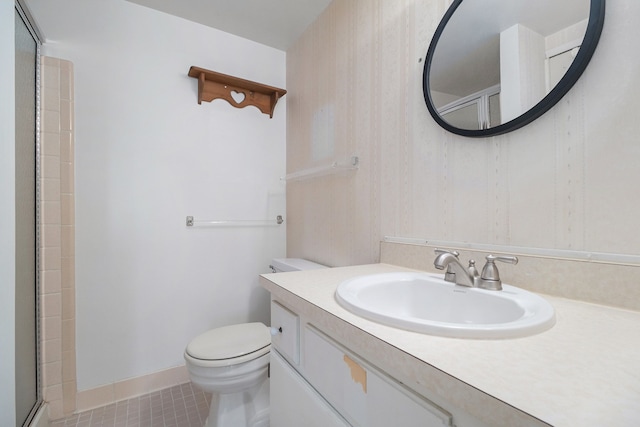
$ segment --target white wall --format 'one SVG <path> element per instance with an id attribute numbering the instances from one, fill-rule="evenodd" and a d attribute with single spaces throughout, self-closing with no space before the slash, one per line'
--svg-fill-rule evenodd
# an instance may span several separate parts
<path id="1" fill-rule="evenodd" d="M 284 88 L 286 53 L 124 1 L 74 0 L 56 1 L 34 0 L 29 4 L 47 39 L 45 54 L 73 61 L 75 70 L 76 240 L 77 381 L 79 391 L 183 364 L 182 351 L 191 338 L 213 326 L 253 320 L 268 322 L 268 294 L 258 286 L 257 274 L 268 271 L 269 259 L 285 254 L 285 228 L 227 229 L 191 229 L 184 226 L 187 214 L 202 219 L 250 219 L 273 218 L 285 210 L 285 186 L 279 179 L 285 172 L 285 131 L 286 97 L 277 104 L 273 120 L 253 107 L 238 110 L 222 100 L 197 105 L 197 80 L 187 77 L 188 68 L 193 65 Z"/>
<path id="2" fill-rule="evenodd" d="M 14 0 L 1 0 L 0 5 L 0 95 L 0 156 L 0 425 L 13 426 L 16 418 L 15 399 L 15 159 L 15 91 L 14 86 L 15 76 Z"/>

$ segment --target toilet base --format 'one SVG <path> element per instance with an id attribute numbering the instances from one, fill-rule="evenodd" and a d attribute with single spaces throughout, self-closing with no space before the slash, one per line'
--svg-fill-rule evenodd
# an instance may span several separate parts
<path id="1" fill-rule="evenodd" d="M 255 386 L 249 389 L 233 393 L 223 394 L 213 394 L 209 414 L 204 427 L 269 427 L 269 379 L 266 380 Z"/>

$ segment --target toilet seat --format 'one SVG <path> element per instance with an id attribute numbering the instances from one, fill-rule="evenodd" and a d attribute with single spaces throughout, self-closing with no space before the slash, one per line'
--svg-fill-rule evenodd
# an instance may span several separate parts
<path id="1" fill-rule="evenodd" d="M 186 348 L 185 357 L 196 366 L 207 367 L 220 367 L 234 365 L 247 362 L 258 358 L 270 352 L 271 336 L 269 330 L 265 325 L 259 322 L 237 324 L 209 330 L 193 339 Z"/>

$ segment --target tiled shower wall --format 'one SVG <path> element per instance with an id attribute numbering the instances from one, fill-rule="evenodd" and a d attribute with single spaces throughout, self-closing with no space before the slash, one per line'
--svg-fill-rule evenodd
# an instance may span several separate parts
<path id="1" fill-rule="evenodd" d="M 40 284 L 41 308 L 40 312 L 42 381 L 43 398 L 49 405 L 49 419 L 56 419 L 73 413 L 76 405 L 75 310 L 75 258 L 74 243 L 75 239 L 74 196 L 74 137 L 73 64 L 67 61 L 43 56 L 41 61 L 40 144 L 40 160 L 41 164 L 40 193 L 41 210 L 40 217 Z"/>

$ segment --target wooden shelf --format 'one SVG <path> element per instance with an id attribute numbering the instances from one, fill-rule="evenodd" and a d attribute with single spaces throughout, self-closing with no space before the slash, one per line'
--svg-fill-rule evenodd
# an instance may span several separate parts
<path id="1" fill-rule="evenodd" d="M 243 108 L 249 105 L 255 106 L 262 112 L 269 115 L 272 119 L 274 109 L 277 102 L 280 98 L 286 94 L 286 90 L 273 87 L 212 71 L 193 66 L 190 66 L 188 76 L 198 79 L 198 105 L 203 101 L 210 102 L 216 99 L 223 99 L 229 102 L 233 106 L 237 108 Z"/>

